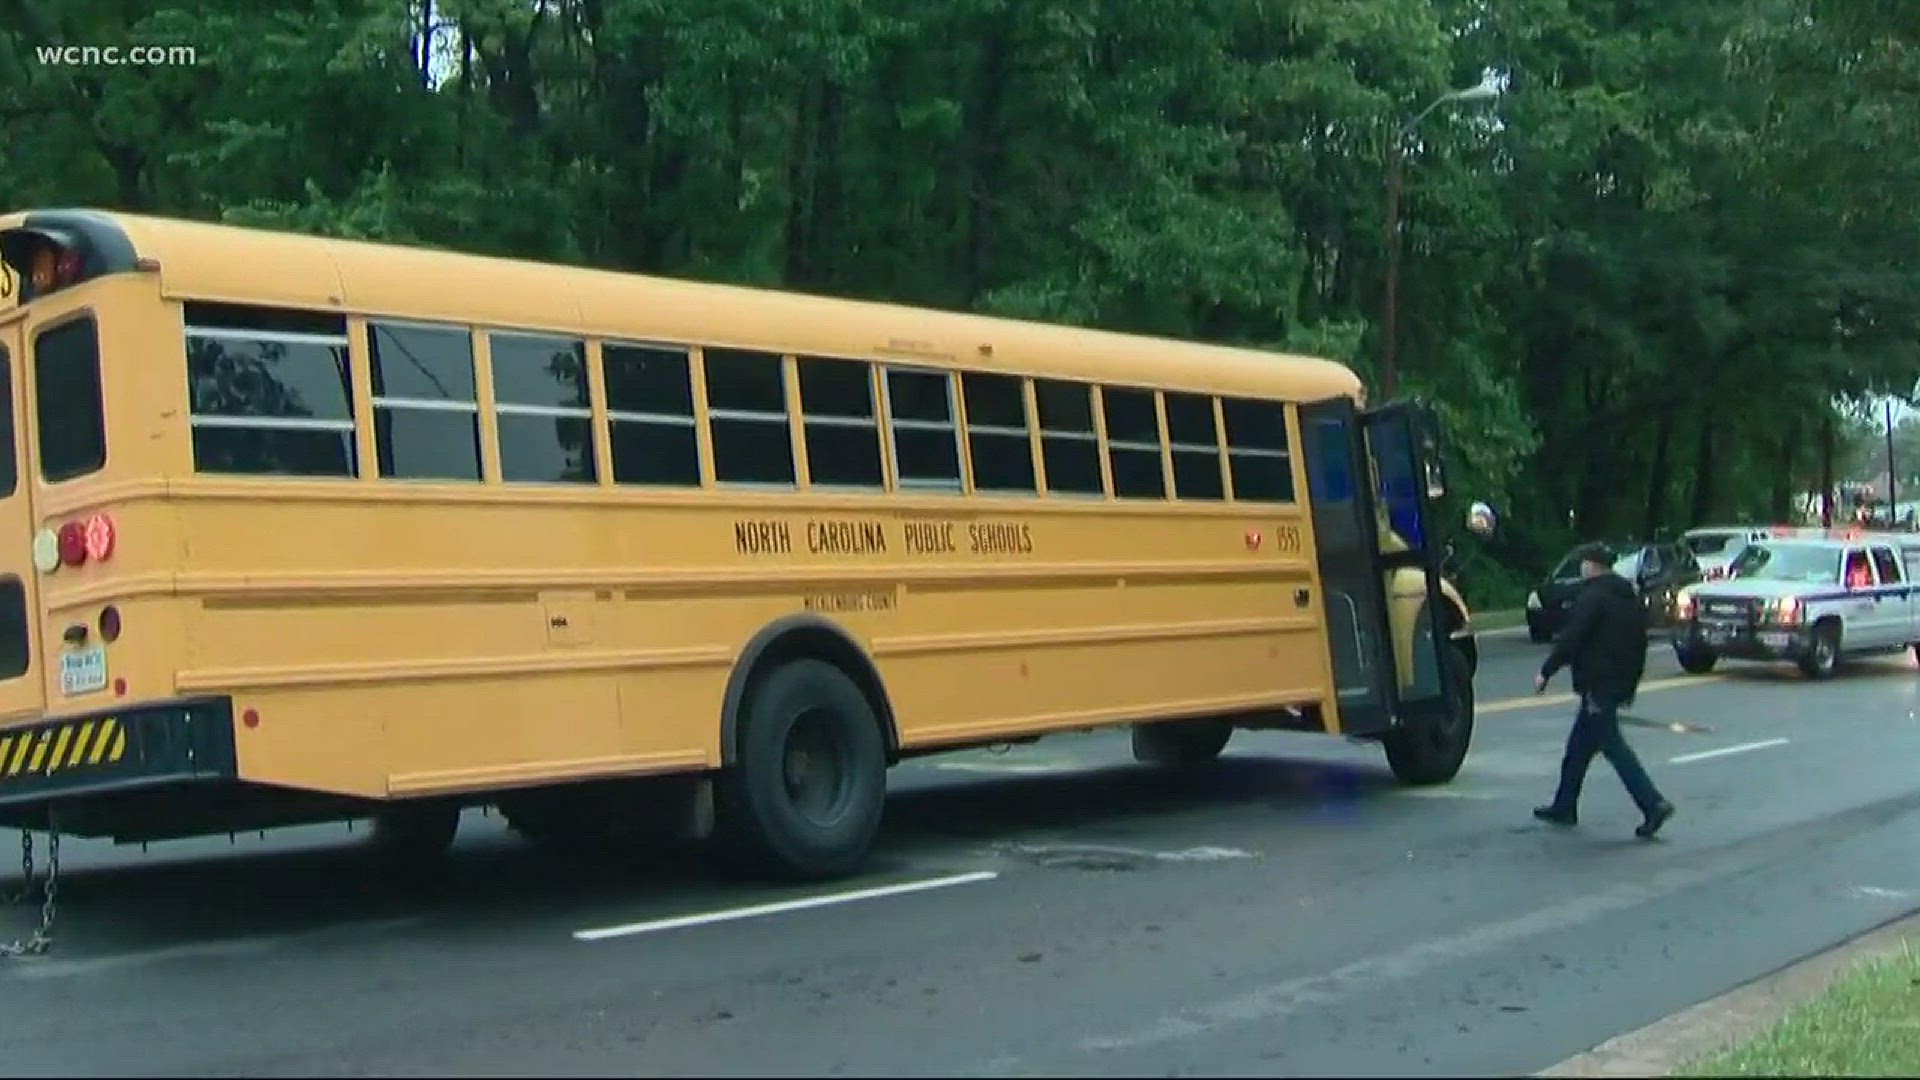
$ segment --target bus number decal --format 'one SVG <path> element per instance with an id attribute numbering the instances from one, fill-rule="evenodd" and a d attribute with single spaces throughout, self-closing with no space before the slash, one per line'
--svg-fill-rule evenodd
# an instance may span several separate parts
<path id="1" fill-rule="evenodd" d="M 1301 531 L 1298 525 L 1287 524 L 1276 527 L 1276 550 L 1285 553 L 1299 553 L 1303 548 L 1303 543 Z"/>

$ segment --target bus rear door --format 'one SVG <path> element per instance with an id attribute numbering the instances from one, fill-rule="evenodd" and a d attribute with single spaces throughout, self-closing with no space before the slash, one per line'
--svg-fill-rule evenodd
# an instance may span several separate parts
<path id="1" fill-rule="evenodd" d="M 33 641 L 38 605 L 31 549 L 35 528 L 28 494 L 32 484 L 22 463 L 26 460 L 26 426 L 20 422 L 24 399 L 23 377 L 28 368 L 23 342 L 24 308 L 0 314 L 0 554 L 0 673 L 0 729 L 40 717 L 45 708 L 45 689 Z M 10 754 L 0 753 L 0 777 L 8 772 Z"/>
<path id="2" fill-rule="evenodd" d="M 1444 489 L 1430 417 L 1415 405 L 1395 403 L 1364 414 L 1343 397 L 1301 406 L 1302 439 L 1341 726 L 1345 735 L 1378 736 L 1400 723 L 1446 720 L 1455 669 L 1443 661 L 1448 642 L 1441 620 L 1446 605 L 1440 586 L 1440 551 L 1431 526 L 1433 502 Z M 1392 612 L 1399 606 L 1418 611 L 1419 624 L 1402 633 L 1402 649 L 1409 649 L 1403 677 Z"/>

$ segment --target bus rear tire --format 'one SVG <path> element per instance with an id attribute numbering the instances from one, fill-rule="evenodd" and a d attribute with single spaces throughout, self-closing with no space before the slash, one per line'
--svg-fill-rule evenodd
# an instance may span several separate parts
<path id="1" fill-rule="evenodd" d="M 1473 734 L 1475 702 L 1470 666 L 1458 649 L 1449 647 L 1444 652 L 1454 687 L 1445 719 L 1438 722 L 1429 721 L 1395 727 L 1382 739 L 1390 768 L 1398 780 L 1410 786 L 1428 786 L 1446 783 L 1454 779 L 1463 765 Z"/>
<path id="2" fill-rule="evenodd" d="M 461 816 L 461 806 L 456 802 L 434 800 L 396 804 L 382 809 L 373 816 L 371 845 L 375 858 L 388 867 L 402 870 L 431 863 L 445 856 L 451 848 L 456 836 Z"/>
<path id="3" fill-rule="evenodd" d="M 1189 720 L 1133 725 L 1131 733 L 1132 753 L 1136 760 L 1146 764 L 1166 766 L 1187 766 L 1205 764 L 1217 759 L 1231 738 L 1233 727 L 1227 722 L 1215 720 Z"/>
<path id="4" fill-rule="evenodd" d="M 714 815 L 719 838 L 742 869 L 790 880 L 822 880 L 851 874 L 865 861 L 880 823 L 885 804 L 887 752 L 879 718 L 858 685 L 838 667 L 822 660 L 802 659 L 780 664 L 751 691 L 740 715 L 736 763 L 714 786 Z"/>

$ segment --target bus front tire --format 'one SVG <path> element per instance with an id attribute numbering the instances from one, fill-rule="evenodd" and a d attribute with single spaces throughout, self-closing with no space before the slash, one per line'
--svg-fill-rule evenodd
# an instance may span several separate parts
<path id="1" fill-rule="evenodd" d="M 1398 780 L 1413 787 L 1443 784 L 1453 780 L 1462 767 L 1472 739 L 1475 703 L 1471 669 L 1458 648 L 1447 648 L 1445 654 L 1453 684 L 1446 718 L 1439 721 L 1426 721 L 1394 727 L 1382 739 L 1390 768 Z"/>
<path id="2" fill-rule="evenodd" d="M 879 718 L 859 687 L 839 667 L 821 660 L 803 659 L 782 663 L 758 683 L 744 704 L 735 764 L 715 785 L 714 811 L 721 841 L 742 867 L 786 879 L 819 880 L 851 874 L 864 862 L 878 829 L 885 803 L 887 752 Z"/>
<path id="3" fill-rule="evenodd" d="M 1147 764 L 1169 766 L 1186 766 L 1204 764 L 1218 759 L 1233 734 L 1232 724 L 1215 720 L 1191 720 L 1134 725 L 1131 732 L 1132 752 L 1136 760 Z"/>

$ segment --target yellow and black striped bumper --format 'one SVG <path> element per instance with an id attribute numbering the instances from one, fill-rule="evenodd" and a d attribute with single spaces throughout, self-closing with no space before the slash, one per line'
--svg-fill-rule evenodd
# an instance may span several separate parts
<path id="1" fill-rule="evenodd" d="M 126 729 L 118 718 L 109 717 L 76 722 L 61 723 L 15 734 L 0 732 L 0 780 L 22 775 L 47 775 L 65 769 L 76 769 L 115 764 L 124 759 L 126 748 Z"/>
<path id="2" fill-rule="evenodd" d="M 236 770 L 230 705 L 223 699 L 168 703 L 0 729 L 0 808 L 180 782 L 232 778 Z"/>

